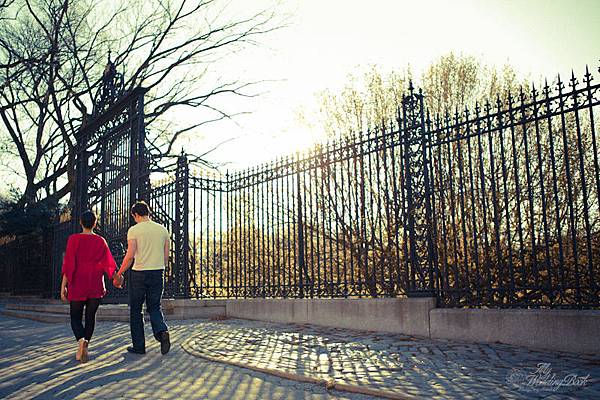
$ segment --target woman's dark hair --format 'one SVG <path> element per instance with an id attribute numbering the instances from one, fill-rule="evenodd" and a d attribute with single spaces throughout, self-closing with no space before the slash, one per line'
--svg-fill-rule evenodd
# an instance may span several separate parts
<path id="1" fill-rule="evenodd" d="M 140 216 L 145 216 L 149 215 L 150 211 L 149 207 L 147 203 L 143 201 L 138 201 L 132 206 L 131 211 L 131 215 L 136 214 Z"/>
<path id="2" fill-rule="evenodd" d="M 97 220 L 97 218 L 93 211 L 89 210 L 83 212 L 80 218 L 81 223 L 84 228 L 88 229 L 92 229 L 94 226 Z"/>

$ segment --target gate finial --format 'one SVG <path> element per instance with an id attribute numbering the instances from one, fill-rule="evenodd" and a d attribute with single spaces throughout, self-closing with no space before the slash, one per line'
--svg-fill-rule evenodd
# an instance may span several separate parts
<path id="1" fill-rule="evenodd" d="M 111 59 L 111 52 L 109 49 L 107 63 L 104 69 L 99 88 L 94 99 L 94 103 L 93 116 L 97 115 L 105 111 L 123 95 L 124 89 L 124 82 L 123 75 L 117 72 L 116 64 Z"/>

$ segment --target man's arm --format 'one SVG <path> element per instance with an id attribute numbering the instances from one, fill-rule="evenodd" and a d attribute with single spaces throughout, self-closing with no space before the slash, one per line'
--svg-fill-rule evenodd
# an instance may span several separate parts
<path id="1" fill-rule="evenodd" d="M 167 267 L 169 259 L 169 252 L 170 240 L 168 236 L 166 242 L 165 240 L 164 251 L 164 266 Z"/>
<path id="2" fill-rule="evenodd" d="M 128 245 L 126 254 L 123 259 L 122 264 L 118 272 L 117 272 L 113 281 L 113 284 L 118 287 L 121 287 L 123 283 L 123 274 L 126 270 L 130 268 L 133 262 L 135 254 L 137 247 L 137 240 L 133 239 L 128 240 Z"/>

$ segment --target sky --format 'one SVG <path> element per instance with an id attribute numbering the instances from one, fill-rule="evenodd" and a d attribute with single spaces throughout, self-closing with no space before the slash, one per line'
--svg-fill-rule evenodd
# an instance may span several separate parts
<path id="1" fill-rule="evenodd" d="M 293 154 L 323 140 L 323 132 L 314 126 L 309 126 L 298 117 L 301 111 L 309 120 L 318 113 L 317 93 L 327 89 L 335 92 L 347 84 L 348 74 L 376 65 L 383 71 L 405 70 L 408 66 L 416 77 L 440 57 L 451 52 L 476 57 L 483 63 L 493 66 L 512 65 L 521 75 L 535 82 L 547 77 L 551 79 L 558 73 L 569 75 L 572 67 L 581 80 L 587 63 L 597 76 L 600 63 L 600 0 L 299 0 L 225 0 L 225 12 L 232 20 L 262 9 L 273 10 L 286 22 L 284 27 L 259 38 L 259 43 L 222 60 L 216 67 L 224 77 L 252 82 L 268 81 L 253 87 L 258 96 L 248 99 L 225 97 L 220 104 L 232 112 L 249 112 L 233 119 L 202 126 L 181 139 L 180 143 L 187 153 L 203 154 L 220 143 L 226 142 L 205 156 L 206 160 L 223 166 L 221 170 L 230 172 L 265 163 L 278 157 Z M 189 115 L 181 115 L 174 118 L 186 120 Z"/>
<path id="2" fill-rule="evenodd" d="M 452 52 L 476 57 L 486 64 L 500 66 L 509 63 L 523 76 L 536 80 L 555 77 L 557 73 L 566 74 L 573 68 L 581 79 L 587 64 L 596 72 L 600 64 L 600 0 L 451 0 L 394 1 L 390 0 L 284 0 L 276 7 L 288 16 L 287 26 L 262 38 L 260 44 L 237 54 L 223 70 L 250 80 L 272 80 L 259 86 L 261 95 L 249 101 L 228 100 L 228 106 L 252 113 L 198 130 L 187 139 L 186 151 L 202 153 L 220 142 L 229 141 L 206 156 L 209 161 L 227 164 L 228 170 L 237 170 L 269 161 L 279 156 L 293 153 L 323 139 L 322 134 L 302 123 L 298 117 L 301 110 L 310 115 L 317 110 L 316 93 L 325 89 L 338 90 L 345 84 L 349 73 L 374 64 L 385 70 L 402 70 L 409 66 L 416 75 L 441 56 Z M 266 0 L 233 0 L 227 12 L 247 12 L 249 8 L 269 7 L 274 2 Z"/>

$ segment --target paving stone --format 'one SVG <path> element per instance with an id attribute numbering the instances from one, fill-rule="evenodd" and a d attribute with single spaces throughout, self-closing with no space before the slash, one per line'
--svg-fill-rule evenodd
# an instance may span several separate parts
<path id="1" fill-rule="evenodd" d="M 580 376 L 590 375 L 590 382 L 584 387 L 561 387 L 557 395 L 592 398 L 600 393 L 600 357 L 590 356 L 583 358 L 567 353 L 540 352 L 507 345 L 458 343 L 446 340 L 429 340 L 402 335 L 370 333 L 305 325 L 292 325 L 236 320 L 215 321 L 199 320 L 173 323 L 171 327 L 174 344 L 172 353 L 162 358 L 157 352 L 157 343 L 149 343 L 149 354 L 143 357 L 122 354 L 128 342 L 128 325 L 113 323 L 98 323 L 95 358 L 82 369 L 71 357 L 75 345 L 67 326 L 55 326 L 0 317 L 0 396 L 28 398 L 63 391 L 72 397 L 75 378 L 94 376 L 95 371 L 101 370 L 99 382 L 78 388 L 93 398 L 100 398 L 109 390 L 116 396 L 131 398 L 144 395 L 168 399 L 177 398 L 290 398 L 294 399 L 331 398 L 367 398 L 338 391 L 327 391 L 322 387 L 288 380 L 248 370 L 207 361 L 193 355 L 207 355 L 225 361 L 328 380 L 394 392 L 412 394 L 420 398 L 512 398 L 516 399 L 549 397 L 556 393 L 527 391 L 526 376 L 535 375 L 540 363 L 545 363 L 558 378 L 573 374 Z M 46 339 L 43 353 L 34 343 L 16 341 L 14 337 L 25 337 L 33 333 Z M 112 384 L 118 374 L 123 374 L 123 384 Z M 11 364 L 19 367 L 18 372 L 4 367 Z M 107 386 L 97 391 L 100 382 Z M 146 378 L 136 386 L 142 375 Z M 154 380 L 157 384 L 147 387 Z"/>
<path id="2" fill-rule="evenodd" d="M 368 399 L 369 397 L 337 391 L 330 392 L 314 391 L 314 385 L 296 382 L 261 373 L 222 364 L 208 362 L 184 352 L 180 345 L 182 341 L 198 334 L 197 326 L 207 321 L 171 323 L 173 346 L 170 354 L 163 357 L 159 354 L 158 344 L 148 341 L 148 353 L 144 356 L 134 356 L 126 353 L 125 348 L 129 343 L 129 328 L 125 324 L 102 322 L 97 324 L 93 344 L 94 348 L 90 362 L 83 366 L 72 360 L 76 346 L 68 325 L 53 325 L 0 317 L 0 398 L 19 399 L 54 399 L 59 398 L 82 399 L 122 399 L 145 398 L 170 400 L 178 398 L 187 399 L 314 399 L 319 398 L 342 399 Z M 14 342 L 14 337 L 36 338 L 34 342 L 28 341 Z M 230 334 L 227 327 L 223 327 L 222 334 Z M 220 344 L 227 344 L 228 340 L 219 340 Z M 39 343 L 45 343 L 42 352 Z M 151 333 L 148 329 L 146 336 L 150 338 Z"/>

